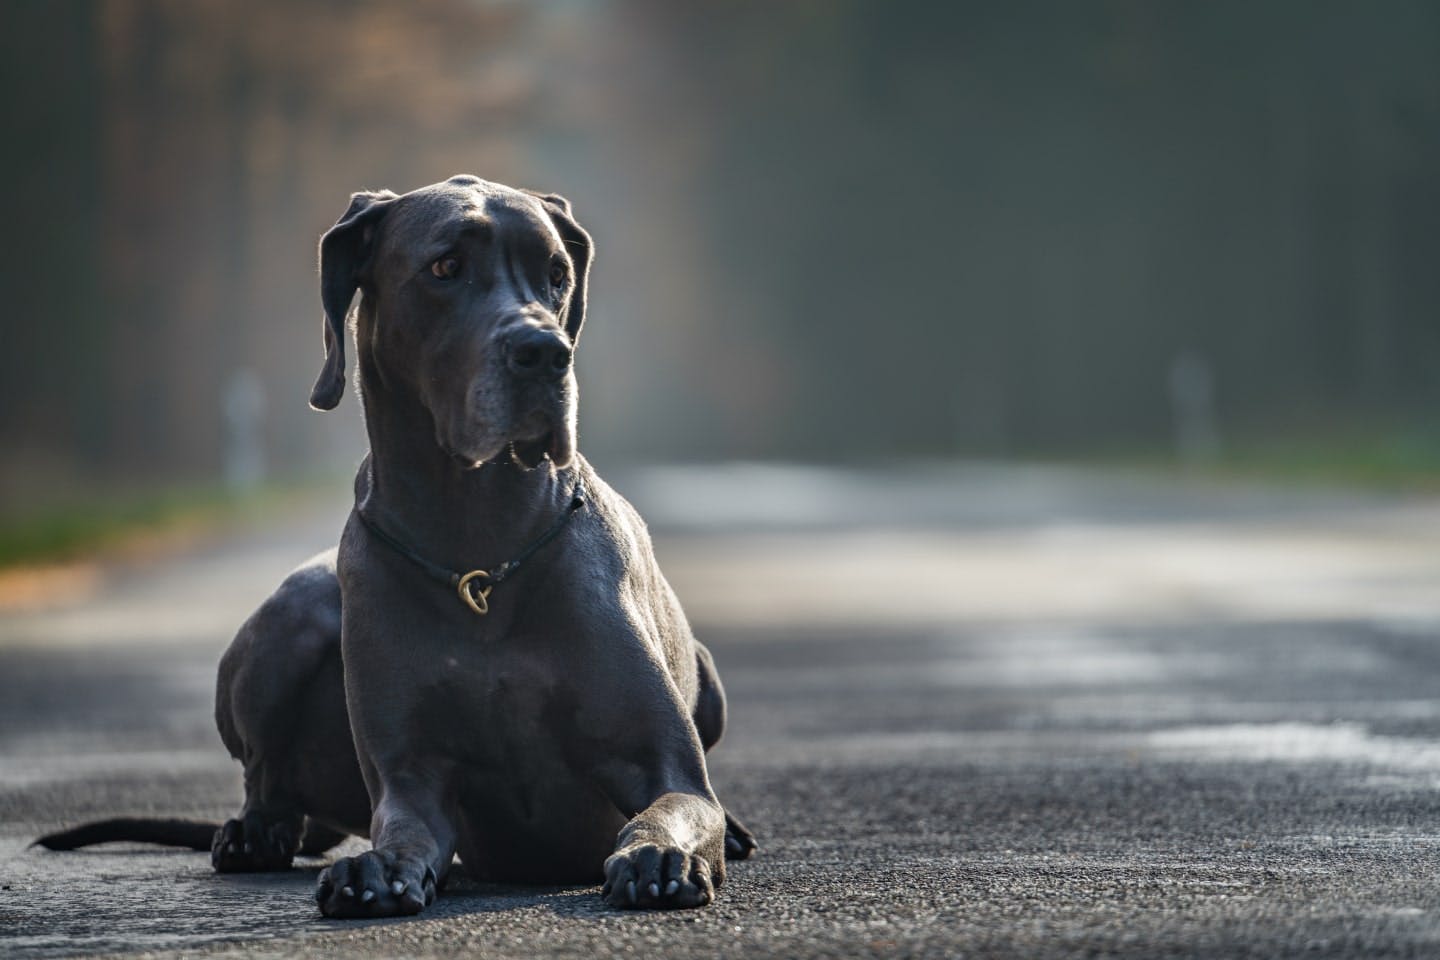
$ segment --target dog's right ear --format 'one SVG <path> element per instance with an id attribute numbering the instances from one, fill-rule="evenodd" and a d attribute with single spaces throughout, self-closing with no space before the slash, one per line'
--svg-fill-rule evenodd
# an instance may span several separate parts
<path id="1" fill-rule="evenodd" d="M 360 269 L 368 258 L 376 224 L 397 197 L 393 192 L 386 190 L 377 192 L 361 192 L 353 195 L 348 209 L 320 241 L 321 294 L 325 317 L 323 328 L 325 360 L 311 394 L 310 405 L 317 410 L 331 410 L 338 404 L 344 392 L 346 322 L 351 301 L 358 286 Z"/>

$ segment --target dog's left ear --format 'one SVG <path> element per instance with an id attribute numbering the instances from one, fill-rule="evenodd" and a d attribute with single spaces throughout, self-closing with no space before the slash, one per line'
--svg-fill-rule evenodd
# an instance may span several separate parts
<path id="1" fill-rule="evenodd" d="M 323 235 L 320 244 L 321 295 L 325 316 L 323 331 L 325 358 L 321 372 L 312 390 L 310 405 L 317 410 L 331 410 L 339 403 L 344 391 L 346 323 L 351 301 L 358 286 L 360 269 L 368 259 L 376 224 L 397 197 L 392 191 L 377 191 L 353 194 L 349 207 L 332 228 Z"/>
<path id="2" fill-rule="evenodd" d="M 573 217 L 570 201 L 557 194 L 542 194 L 528 191 L 542 203 L 555 226 L 575 266 L 575 287 L 562 323 L 573 345 L 577 342 L 586 315 L 588 291 L 588 277 L 594 254 L 592 239 Z"/>

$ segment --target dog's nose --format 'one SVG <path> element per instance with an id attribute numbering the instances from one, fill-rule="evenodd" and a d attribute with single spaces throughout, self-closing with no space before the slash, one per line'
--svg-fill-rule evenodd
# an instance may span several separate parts
<path id="1" fill-rule="evenodd" d="M 572 350 L 570 345 L 557 331 L 533 327 L 522 327 L 506 339 L 507 365 L 511 372 L 521 378 L 555 380 L 564 376 L 572 361 Z"/>

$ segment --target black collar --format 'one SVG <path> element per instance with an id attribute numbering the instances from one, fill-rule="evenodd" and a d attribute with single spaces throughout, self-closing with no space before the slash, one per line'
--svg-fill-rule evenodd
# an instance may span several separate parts
<path id="1" fill-rule="evenodd" d="M 425 558 L 385 531 L 357 507 L 356 514 L 368 531 L 387 546 L 416 565 L 438 582 L 455 588 L 461 600 L 475 613 L 482 616 L 488 613 L 488 597 L 494 586 L 504 581 L 535 553 L 557 537 L 575 514 L 585 505 L 585 489 L 583 479 L 578 479 L 570 500 L 560 518 L 543 534 L 520 551 L 517 556 L 490 570 L 478 568 L 464 573 L 451 570 Z"/>

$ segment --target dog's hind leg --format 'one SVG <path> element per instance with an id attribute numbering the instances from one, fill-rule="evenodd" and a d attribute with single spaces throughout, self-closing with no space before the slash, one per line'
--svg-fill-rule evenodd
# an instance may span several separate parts
<path id="1" fill-rule="evenodd" d="M 725 845 L 725 855 L 727 860 L 746 860 L 758 849 L 758 842 L 750 831 L 727 809 L 725 813 L 726 824 Z"/>
<path id="2" fill-rule="evenodd" d="M 93 822 L 38 838 L 36 845 L 55 850 L 70 850 L 105 842 L 144 842 L 211 850 L 214 867 L 221 872 L 271 871 L 287 868 L 297 852 L 308 856 L 326 851 L 349 833 L 366 834 L 371 811 L 348 726 L 340 651 L 341 598 L 334 570 L 334 550 L 316 557 L 292 573 L 241 628 L 219 664 L 215 721 L 229 753 L 244 765 L 246 797 L 241 815 L 223 824 L 174 818 L 122 817 Z"/>
<path id="3" fill-rule="evenodd" d="M 219 827 L 212 846 L 212 864 L 220 873 L 286 870 L 301 847 L 307 814 L 329 812 L 315 809 L 316 799 L 306 796 L 306 784 L 316 769 L 347 757 L 355 765 L 344 717 L 339 644 L 340 597 L 331 554 L 324 554 L 292 573 L 242 627 L 221 661 L 217 681 L 216 721 L 229 753 L 244 764 L 245 798 L 242 814 Z M 334 723 L 321 722 L 316 711 L 339 714 Z"/>
<path id="4" fill-rule="evenodd" d="M 695 643 L 699 692 L 693 718 L 703 746 L 707 752 L 722 738 L 726 724 L 727 709 L 724 691 L 711 655 L 706 647 L 697 640 Z M 727 860 L 743 860 L 749 858 L 759 847 L 752 833 L 727 809 L 725 813 L 726 824 L 725 841 L 725 855 Z"/>
<path id="5" fill-rule="evenodd" d="M 711 654 L 703 644 L 695 640 L 697 675 L 699 690 L 693 717 L 704 750 L 708 752 L 723 736 L 727 719 L 727 708 L 725 694 Z"/>
<path id="6" fill-rule="evenodd" d="M 237 818 L 226 821 L 217 832 L 211 849 L 212 863 L 217 872 L 270 872 L 288 869 L 299 847 L 303 815 L 295 811 L 279 811 L 273 809 L 247 809 Z"/>

